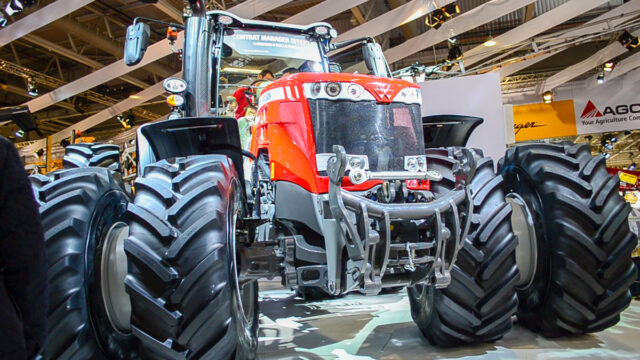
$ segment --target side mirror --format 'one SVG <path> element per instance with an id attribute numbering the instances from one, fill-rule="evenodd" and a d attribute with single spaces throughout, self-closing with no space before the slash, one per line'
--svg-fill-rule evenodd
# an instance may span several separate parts
<path id="1" fill-rule="evenodd" d="M 384 77 L 390 77 L 389 69 L 381 47 L 378 43 L 368 42 L 364 44 L 362 49 L 365 62 L 367 69 L 377 76 Z"/>
<path id="2" fill-rule="evenodd" d="M 143 58 L 149 44 L 150 32 L 150 26 L 144 23 L 139 22 L 133 25 L 132 25 L 127 28 L 124 52 L 124 61 L 127 66 L 132 66 L 138 64 Z"/>

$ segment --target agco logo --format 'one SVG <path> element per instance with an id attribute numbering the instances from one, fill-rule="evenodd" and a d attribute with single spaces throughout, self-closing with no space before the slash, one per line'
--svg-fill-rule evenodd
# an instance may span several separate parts
<path id="1" fill-rule="evenodd" d="M 604 111 L 605 112 L 600 112 L 593 102 L 589 100 L 584 109 L 581 116 L 582 119 L 602 117 L 608 115 L 617 115 L 636 114 L 640 113 L 640 103 L 625 105 L 607 106 Z"/>
<path id="2" fill-rule="evenodd" d="M 581 118 L 589 118 L 600 117 L 604 116 L 602 114 L 590 100 L 589 100 L 582 113 Z"/>

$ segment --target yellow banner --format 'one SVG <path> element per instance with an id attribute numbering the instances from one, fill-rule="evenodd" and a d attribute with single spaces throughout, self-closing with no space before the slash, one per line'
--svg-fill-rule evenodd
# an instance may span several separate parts
<path id="1" fill-rule="evenodd" d="M 516 141 L 522 141 L 542 139 L 577 135 L 576 125 L 573 100 L 566 100 L 562 101 L 555 101 L 549 104 L 542 103 L 516 106 L 513 107 L 513 113 L 515 137 Z"/>

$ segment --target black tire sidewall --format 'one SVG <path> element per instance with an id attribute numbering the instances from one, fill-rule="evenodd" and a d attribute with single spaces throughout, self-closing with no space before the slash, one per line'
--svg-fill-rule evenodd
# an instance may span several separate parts
<path id="1" fill-rule="evenodd" d="M 252 310 L 245 321 L 245 315 L 241 309 L 242 299 L 238 297 L 238 290 L 236 286 L 236 278 L 238 273 L 233 264 L 233 260 L 235 255 L 231 253 L 232 249 L 237 249 L 238 244 L 231 244 L 231 241 L 236 241 L 236 237 L 232 232 L 235 228 L 235 224 L 231 224 L 234 218 L 234 212 L 240 219 L 246 212 L 245 203 L 240 182 L 236 177 L 232 182 L 227 195 L 228 202 L 227 221 L 228 239 L 227 247 L 228 251 L 227 254 L 229 274 L 229 280 L 232 285 L 232 290 L 231 294 L 232 300 L 230 309 L 237 334 L 237 339 L 236 359 L 251 359 L 255 357 L 257 346 L 257 334 L 259 325 L 258 288 L 258 282 L 253 280 L 251 284 L 244 285 L 244 291 L 250 292 L 245 296 L 249 297 L 252 304 Z"/>
<path id="2" fill-rule="evenodd" d="M 124 334 L 116 330 L 108 319 L 101 285 L 101 262 L 104 242 L 107 234 L 115 223 L 126 223 L 125 212 L 128 198 L 121 190 L 111 190 L 103 194 L 96 203 L 88 230 L 85 252 L 85 289 L 89 312 L 89 321 L 100 347 L 108 358 L 137 358 L 137 340 L 130 334 Z"/>

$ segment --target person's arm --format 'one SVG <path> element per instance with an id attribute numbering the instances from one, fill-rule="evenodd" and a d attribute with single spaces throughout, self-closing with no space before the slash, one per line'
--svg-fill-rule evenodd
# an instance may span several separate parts
<path id="1" fill-rule="evenodd" d="M 0 263 L 3 269 L 4 285 L 7 291 L 16 304 L 23 323 L 25 342 L 29 355 L 34 356 L 42 347 L 46 339 L 47 329 L 46 322 L 48 298 L 47 271 L 47 263 L 45 258 L 44 237 L 38 206 L 35 201 L 32 190 L 23 165 L 13 144 L 4 138 L 0 136 Z"/>

